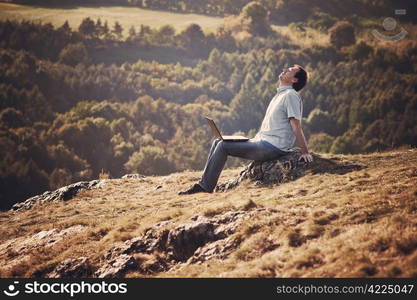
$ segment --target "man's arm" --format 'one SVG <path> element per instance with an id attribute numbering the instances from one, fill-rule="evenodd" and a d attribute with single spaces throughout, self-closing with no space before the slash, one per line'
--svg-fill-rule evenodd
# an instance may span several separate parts
<path id="1" fill-rule="evenodd" d="M 301 127 L 301 121 L 293 117 L 290 118 L 290 122 L 294 135 L 296 136 L 296 140 L 297 144 L 301 149 L 302 155 L 301 155 L 299 160 L 304 159 L 304 161 L 309 162 L 313 161 L 311 154 L 309 154 L 304 134 Z"/>

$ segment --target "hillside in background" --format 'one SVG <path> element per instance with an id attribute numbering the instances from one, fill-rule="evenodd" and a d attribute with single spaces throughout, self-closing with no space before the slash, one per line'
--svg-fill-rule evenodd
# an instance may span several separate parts
<path id="1" fill-rule="evenodd" d="M 99 18 L 106 21 L 110 24 L 114 24 L 117 21 L 124 29 L 123 35 L 127 38 L 129 34 L 128 30 L 131 26 L 138 27 L 142 24 L 153 27 L 160 27 L 164 25 L 170 25 L 179 30 L 184 30 L 189 24 L 196 23 L 203 27 L 206 33 L 213 32 L 223 23 L 222 17 L 207 16 L 189 13 L 180 14 L 174 12 L 150 10 L 137 7 L 109 6 L 91 7 L 86 6 L 60 7 L 22 5 L 0 2 L 0 20 L 25 20 L 35 22 L 50 23 L 56 27 L 60 27 L 68 20 L 70 26 L 73 30 L 77 30 L 83 19 L 88 17 L 95 20 Z"/>
<path id="2" fill-rule="evenodd" d="M 175 173 L 165 176 L 141 176 L 137 178 L 102 179 L 100 185 L 95 188 L 81 191 L 63 201 L 39 203 L 28 209 L 0 213 L 0 277 L 253 277 L 417 277 L 417 190 L 415 185 L 417 174 L 417 149 L 401 149 L 365 155 L 338 155 L 322 154 L 321 158 L 333 163 L 332 170 L 319 165 L 320 172 L 310 172 L 294 181 L 267 187 L 261 187 L 246 181 L 233 191 L 179 196 L 175 193 L 199 179 L 200 172 Z M 228 169 L 221 175 L 220 183 L 238 176 L 240 169 Z"/>
<path id="3" fill-rule="evenodd" d="M 0 66 L 3 71 L 0 78 L 0 210 L 8 210 L 14 204 L 34 195 L 79 181 L 97 179 L 101 173 L 116 179 L 127 173 L 139 173 L 147 176 L 202 169 L 212 137 L 202 116 L 211 114 L 225 134 L 244 134 L 251 137 L 256 134 L 268 104 L 276 91 L 278 75 L 284 67 L 297 63 L 303 65 L 310 73 L 309 83 L 300 93 L 304 101 L 303 129 L 310 149 L 318 153 L 355 154 L 387 150 L 406 145 L 413 147 L 417 146 L 417 93 L 417 28 L 410 13 L 413 2 L 373 1 L 347 1 L 335 6 L 334 1 L 242 1 L 224 1 L 214 0 L 198 4 L 194 1 L 184 1 L 180 9 L 161 5 L 167 1 L 151 1 L 153 7 L 145 7 L 142 1 L 131 1 L 122 8 L 111 6 L 109 1 L 82 6 L 52 7 L 44 2 L 42 7 L 24 5 L 26 11 L 71 9 L 68 20 L 57 26 L 47 23 L 32 22 L 22 15 L 21 21 L 0 20 Z M 396 42 L 388 42 L 375 35 L 373 29 L 388 38 L 406 33 Z M 185 13 L 195 14 L 192 24 L 178 25 Z M 146 23 L 146 15 L 160 16 L 163 23 Z M 230 158 L 227 167 L 240 167 L 243 161 Z M 84 15 L 92 9 L 103 12 L 103 17 Z M 406 15 L 394 15 L 396 8 L 406 9 Z M 127 11 L 139 11 L 137 20 Z M 285 15 L 288 20 L 276 19 Z"/>
<path id="4" fill-rule="evenodd" d="M 355 15 L 365 17 L 379 17 L 380 15 L 389 14 L 396 9 L 405 9 L 409 11 L 415 11 L 416 7 L 415 1 L 411 0 L 351 0 L 342 2 L 335 0 L 277 0 L 273 1 L 269 0 L 257 0 L 270 11 L 271 20 L 282 24 L 291 22 L 304 20 L 316 12 L 328 14 L 338 18 L 342 18 L 351 15 Z M 157 0 L 147 1 L 149 0 L 5 0 L 8 2 L 48 7 L 64 7 L 71 8 L 83 6 L 97 7 L 98 6 L 112 6 L 119 5 L 129 7 L 138 7 L 147 9 L 169 11 L 184 13 L 195 13 L 219 16 L 236 15 L 252 0 L 208 0 L 204 1 L 186 0 L 177 1 Z M 409 21 L 413 20 L 415 22 L 416 18 L 412 13 L 404 18 Z"/>

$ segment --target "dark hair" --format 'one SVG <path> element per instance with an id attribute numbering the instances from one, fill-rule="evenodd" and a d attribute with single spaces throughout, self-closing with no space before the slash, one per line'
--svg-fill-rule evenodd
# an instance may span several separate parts
<path id="1" fill-rule="evenodd" d="M 299 80 L 291 85 L 297 91 L 301 90 L 306 84 L 307 83 L 308 75 L 304 68 L 299 65 L 294 65 L 294 67 L 298 67 L 299 69 L 295 75 L 293 76 Z"/>

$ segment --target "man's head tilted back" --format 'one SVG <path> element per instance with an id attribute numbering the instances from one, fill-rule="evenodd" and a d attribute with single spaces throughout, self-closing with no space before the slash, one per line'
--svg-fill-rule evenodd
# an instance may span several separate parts
<path id="1" fill-rule="evenodd" d="M 280 85 L 291 85 L 296 91 L 300 91 L 306 84 L 308 79 L 308 75 L 304 68 L 299 65 L 296 64 L 292 67 L 288 68 L 284 68 L 282 72 L 279 76 L 279 81 Z"/>
<path id="2" fill-rule="evenodd" d="M 299 65 L 294 65 L 294 67 L 298 68 L 298 70 L 295 75 L 295 77 L 297 80 L 298 81 L 292 84 L 293 88 L 297 91 L 300 91 L 306 84 L 308 79 L 308 75 L 305 69 Z"/>

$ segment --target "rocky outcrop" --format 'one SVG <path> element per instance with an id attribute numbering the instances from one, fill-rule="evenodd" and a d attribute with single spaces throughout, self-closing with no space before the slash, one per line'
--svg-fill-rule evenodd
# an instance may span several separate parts
<path id="1" fill-rule="evenodd" d="M 73 234 L 78 233 L 84 230 L 84 226 L 80 225 L 75 225 L 60 231 L 55 228 L 54 229 L 41 231 L 27 238 L 21 238 L 15 239 L 11 241 L 0 246 L 0 251 L 6 251 L 9 249 L 13 249 L 13 251 L 19 253 L 20 255 L 27 253 L 36 248 L 42 248 L 49 247 L 57 243 L 63 239 Z"/>
<path id="2" fill-rule="evenodd" d="M 129 240 L 109 250 L 103 259 L 103 263 L 95 274 L 98 277 L 119 277 L 124 275 L 127 271 L 134 270 L 143 274 L 151 274 L 155 272 L 167 271 L 174 266 L 183 263 L 190 263 L 201 262 L 215 258 L 225 258 L 233 250 L 239 246 L 241 239 L 232 235 L 243 221 L 254 214 L 265 209 L 255 209 L 251 211 L 232 211 L 212 217 L 198 216 L 191 218 L 190 222 L 169 229 L 165 228 L 173 225 L 168 221 L 159 223 L 145 231 L 142 236 Z M 135 259 L 134 254 L 150 255 L 147 260 L 141 259 Z"/>
<path id="3" fill-rule="evenodd" d="M 19 211 L 19 210 L 28 209 L 32 208 L 35 204 L 47 202 L 60 201 L 64 201 L 68 200 L 72 198 L 76 195 L 78 191 L 87 189 L 98 188 L 102 186 L 106 183 L 106 180 L 93 180 L 91 181 L 81 181 L 58 189 L 54 191 L 47 191 L 40 195 L 34 196 L 22 202 L 13 205 L 12 210 Z"/>
<path id="4" fill-rule="evenodd" d="M 97 276 L 101 278 L 110 278 L 119 277 L 125 273 L 129 270 L 137 269 L 138 265 L 133 256 L 125 254 L 121 254 L 106 262 L 106 264 L 101 267 L 96 273 Z"/>
<path id="5" fill-rule="evenodd" d="M 141 174 L 135 173 L 133 174 L 126 174 L 120 178 L 124 179 L 136 179 L 145 178 L 146 176 Z"/>
<path id="6" fill-rule="evenodd" d="M 60 263 L 55 267 L 53 271 L 46 275 L 45 277 L 52 278 L 80 278 L 91 277 L 92 273 L 89 259 L 86 257 L 80 257 L 73 259 L 68 259 Z"/>
<path id="7" fill-rule="evenodd" d="M 197 249 L 192 256 L 188 259 L 186 263 L 189 264 L 201 263 L 208 260 L 215 259 L 223 259 L 227 258 L 229 254 L 239 246 L 242 241 L 240 237 L 227 237 L 229 238 L 222 239 L 205 245 Z"/>
<path id="8" fill-rule="evenodd" d="M 58 243 L 64 239 L 81 232 L 86 228 L 81 225 L 75 225 L 62 230 L 55 229 L 41 231 L 29 237 L 25 238 L 17 238 L 6 243 L 0 245 L 0 253 L 6 253 L 8 258 L 7 265 L 2 267 L 12 268 L 13 266 L 26 259 L 28 259 L 33 251 L 39 249 L 46 249 Z"/>
<path id="9" fill-rule="evenodd" d="M 238 177 L 227 182 L 218 184 L 214 191 L 219 192 L 226 191 L 236 187 L 243 181 L 247 181 L 254 182 L 256 186 L 275 185 L 294 180 L 305 175 L 309 172 L 313 174 L 320 173 L 329 173 L 344 174 L 351 171 L 363 169 L 364 166 L 352 164 L 349 162 L 341 162 L 339 158 L 333 159 L 326 159 L 312 153 L 313 161 L 308 163 L 299 160 L 301 153 L 298 149 L 294 149 L 290 153 L 275 160 L 262 162 L 256 161 L 251 162 L 247 167 L 240 172 Z"/>

